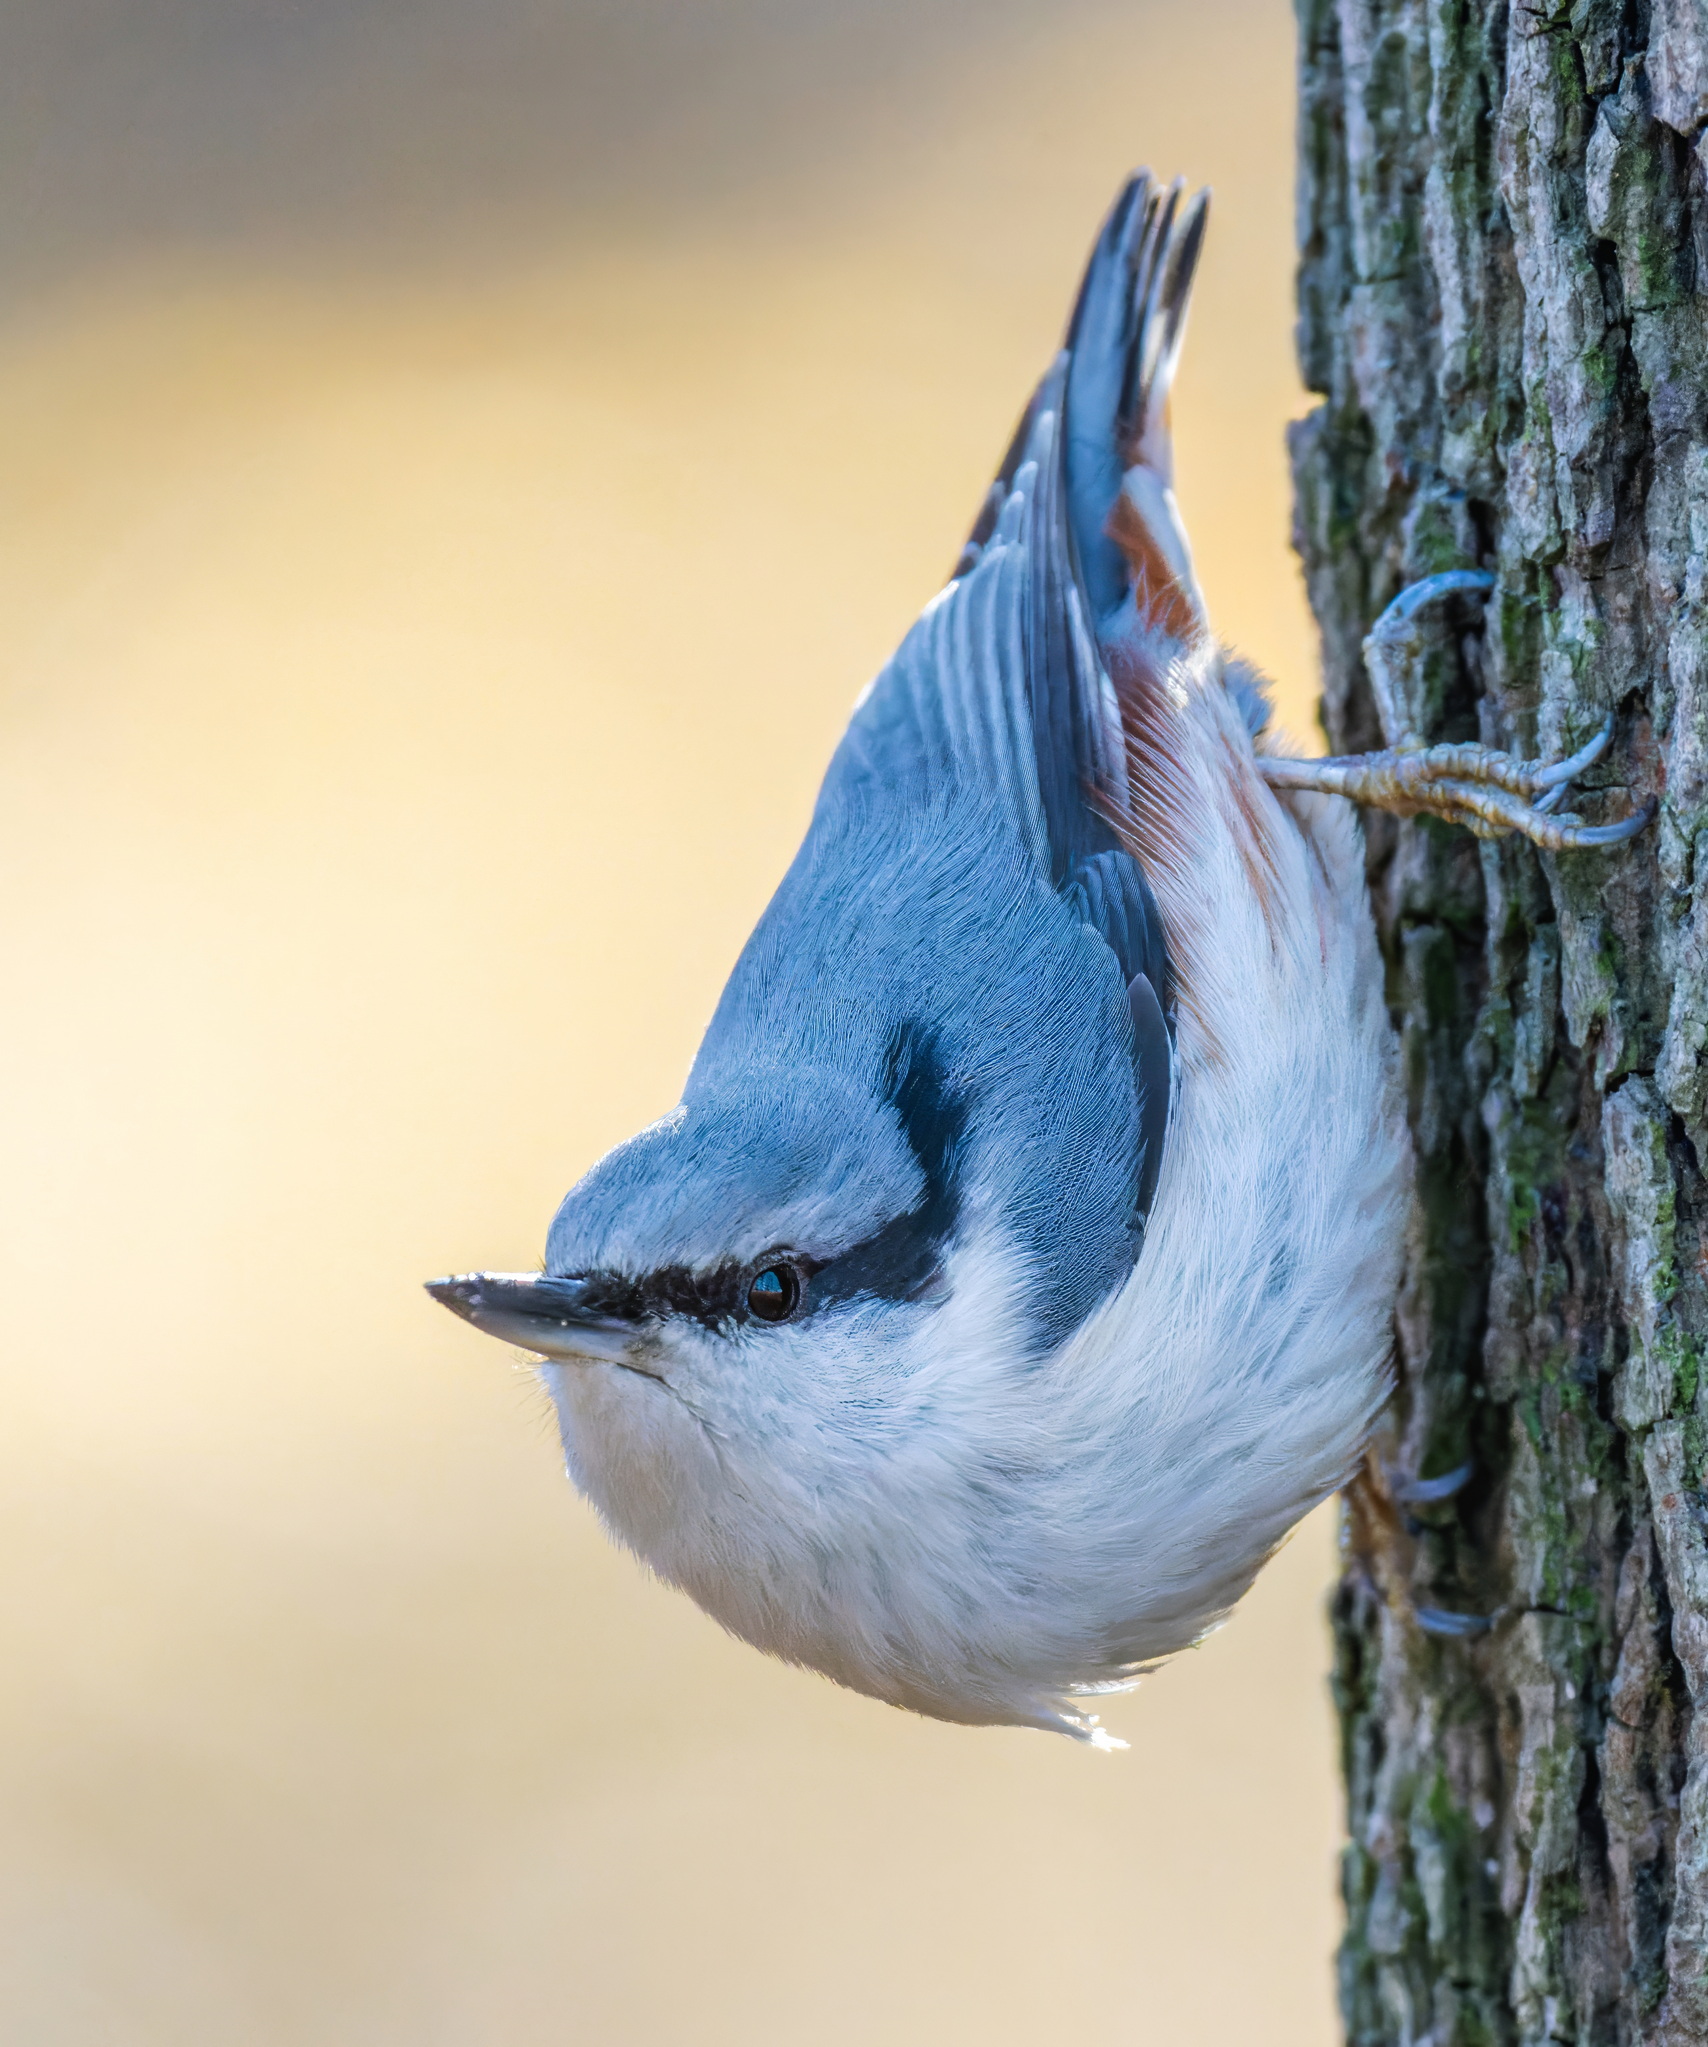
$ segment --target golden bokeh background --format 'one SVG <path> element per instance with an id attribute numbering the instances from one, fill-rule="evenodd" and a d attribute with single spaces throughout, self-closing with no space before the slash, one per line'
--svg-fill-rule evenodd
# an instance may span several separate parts
<path id="1" fill-rule="evenodd" d="M 40 2047 L 997 2047 L 1057 2037 L 1187 2047 L 1327 2047 L 1337 1818 L 1322 1606 L 1333 1524 L 1315 1516 L 1225 1630 L 1105 1714 L 1131 1752 L 920 1723 L 759 1659 L 613 1551 L 563 1481 L 545 1402 L 509 1355 L 430 1306 L 417 1282 L 446 1268 L 532 1264 L 560 1193 L 606 1146 L 670 1105 L 727 968 L 796 843 L 847 706 L 942 576 L 1062 318 L 1098 215 L 1133 159 L 1215 184 L 1218 203 L 1177 403 L 1182 498 L 1221 628 L 1278 677 L 1289 724 L 1309 727 L 1313 644 L 1288 546 L 1282 425 L 1301 403 L 1290 351 L 1292 29 L 1282 0 L 1020 6 L 1013 0 L 558 0 L 18 0 L 0 34 L 0 894 L 5 1422 L 0 1475 L 7 1676 L 0 1694 L 0 2039 Z"/>

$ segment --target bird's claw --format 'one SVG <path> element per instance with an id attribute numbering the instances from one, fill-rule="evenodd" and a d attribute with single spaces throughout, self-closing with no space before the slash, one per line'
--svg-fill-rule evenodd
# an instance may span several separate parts
<path id="1" fill-rule="evenodd" d="M 1403 1506 L 1435 1504 L 1455 1497 L 1475 1476 L 1477 1465 L 1474 1459 L 1466 1461 L 1449 1471 L 1431 1478 L 1394 1478 L 1390 1473 L 1390 1487 L 1395 1502 Z"/>
<path id="2" fill-rule="evenodd" d="M 1536 762 L 1535 787 L 1550 792 L 1547 801 L 1555 801 L 1574 778 L 1601 759 L 1610 745 L 1614 728 L 1614 717 L 1610 712 L 1594 736 L 1575 753 L 1547 767 Z"/>
<path id="3" fill-rule="evenodd" d="M 1478 1615 L 1452 1612 L 1431 1607 L 1413 1605 L 1412 1615 L 1418 1627 L 1423 1633 L 1443 1639 L 1469 1639 L 1487 1632 L 1494 1626 L 1495 1616 Z"/>

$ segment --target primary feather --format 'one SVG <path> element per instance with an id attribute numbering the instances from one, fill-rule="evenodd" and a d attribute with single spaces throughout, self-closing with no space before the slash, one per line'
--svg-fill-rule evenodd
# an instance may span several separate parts
<path id="1" fill-rule="evenodd" d="M 674 1114 L 608 1156 L 564 1201 L 541 1282 L 461 1281 L 451 1304 L 504 1335 L 536 1329 L 573 1473 L 617 1535 L 741 1636 L 871 1694 L 945 1718 L 1093 1730 L 1077 1701 L 1192 1641 L 1226 1612 L 1294 1521 L 1347 1477 L 1383 1395 L 1404 1157 L 1355 825 L 1315 800 L 1280 801 L 1256 773 L 1262 695 L 1210 638 L 1172 488 L 1167 399 L 1206 214 L 1142 175 L 1125 188 L 1095 248 L 1064 348 L 1033 396 L 954 575 L 861 701 L 827 774 L 806 841 L 734 970 Z"/>

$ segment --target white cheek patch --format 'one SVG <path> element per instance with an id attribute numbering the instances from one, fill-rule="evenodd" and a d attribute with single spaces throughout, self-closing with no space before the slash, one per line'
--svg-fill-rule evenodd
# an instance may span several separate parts
<path id="1" fill-rule="evenodd" d="M 723 1484 L 714 1439 L 689 1402 L 677 1394 L 664 1375 L 679 1376 L 674 1358 L 662 1353 L 656 1378 L 596 1362 L 547 1363 L 540 1374 L 556 1410 L 569 1478 L 594 1506 L 616 1538 L 671 1576 L 664 1560 Z"/>
<path id="2" fill-rule="evenodd" d="M 965 1478 L 1003 1467 L 1018 1441 L 1030 1457 L 1032 1428 L 1019 1395 L 1030 1370 L 1018 1365 L 1027 1271 L 996 1231 L 985 1228 L 950 1251 L 945 1295 L 935 1304 L 856 1301 L 797 1324 L 719 1334 L 687 1326 L 672 1333 L 667 1369 L 677 1402 L 624 1399 L 623 1387 L 568 1388 L 566 1428 L 577 1478 L 627 1542 L 744 1639 L 885 1697 L 902 1697 L 898 1666 L 946 1659 L 988 1536 L 969 1500 Z M 647 1457 L 668 1462 L 668 1481 L 636 1470 Z"/>

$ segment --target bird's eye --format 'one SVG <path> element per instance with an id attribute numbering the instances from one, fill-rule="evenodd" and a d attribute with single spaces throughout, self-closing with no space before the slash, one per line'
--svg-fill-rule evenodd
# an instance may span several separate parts
<path id="1" fill-rule="evenodd" d="M 750 1283 L 747 1296 L 748 1308 L 753 1315 L 766 1322 L 776 1323 L 788 1319 L 799 1304 L 801 1289 L 800 1277 L 791 1265 L 776 1265 L 760 1271 Z"/>

